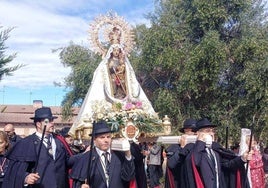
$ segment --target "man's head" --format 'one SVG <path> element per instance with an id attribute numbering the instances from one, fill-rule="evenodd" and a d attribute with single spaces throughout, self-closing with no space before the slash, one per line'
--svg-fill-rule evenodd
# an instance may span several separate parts
<path id="1" fill-rule="evenodd" d="M 203 119 L 198 120 L 196 124 L 196 130 L 198 131 L 211 133 L 215 133 L 216 132 L 212 130 L 215 130 L 215 127 L 218 127 L 216 125 L 211 123 L 207 118 L 203 118 Z"/>
<path id="2" fill-rule="evenodd" d="M 60 134 L 64 137 L 66 142 L 70 145 L 71 145 L 75 142 L 74 141 L 73 137 L 68 134 L 68 133 L 70 129 L 70 127 L 65 127 L 60 130 Z"/>
<path id="3" fill-rule="evenodd" d="M 8 135 L 9 138 L 12 138 L 15 134 L 15 130 L 13 124 L 6 124 L 4 128 L 4 132 Z"/>
<path id="4" fill-rule="evenodd" d="M 48 134 L 54 132 L 54 122 L 53 122 L 57 117 L 58 116 L 53 116 L 50 108 L 46 107 L 43 107 L 36 110 L 35 113 L 34 117 L 29 118 L 32 119 L 33 119 L 36 126 L 37 132 L 42 133 L 45 126 L 46 126 L 46 130 L 45 133 Z"/>
<path id="5" fill-rule="evenodd" d="M 198 120 L 196 124 L 197 128 L 196 126 L 197 133 L 199 137 L 203 137 L 204 141 L 208 144 L 213 141 L 215 140 L 215 131 L 216 131 L 215 129 L 216 125 L 211 123 L 207 118 L 205 118 Z"/>
<path id="6" fill-rule="evenodd" d="M 267 146 L 264 150 L 264 153 L 267 154 L 268 154 L 268 148 Z"/>
<path id="7" fill-rule="evenodd" d="M 99 149 L 103 151 L 107 151 L 110 147 L 112 138 L 111 132 L 112 132 L 110 128 L 105 121 L 100 121 L 102 122 L 95 123 L 93 127 L 94 145 Z"/>
<path id="8" fill-rule="evenodd" d="M 194 119 L 188 118 L 190 119 L 186 119 L 183 124 L 183 126 L 180 130 L 180 132 L 181 132 L 188 135 L 193 135 L 195 134 L 196 124 L 196 120 Z"/>
<path id="9" fill-rule="evenodd" d="M 238 154 L 239 152 L 239 150 L 240 146 L 238 142 L 236 142 L 236 144 L 235 142 L 233 146 L 231 146 L 231 149 L 233 152 Z"/>

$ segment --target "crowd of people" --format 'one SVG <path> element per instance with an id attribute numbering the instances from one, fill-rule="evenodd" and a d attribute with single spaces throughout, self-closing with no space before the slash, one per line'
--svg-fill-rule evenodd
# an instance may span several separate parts
<path id="1" fill-rule="evenodd" d="M 253 137 L 252 141 L 251 149 L 249 149 L 249 138 L 247 134 L 246 139 L 247 149 L 242 151 L 238 149 L 240 145 L 236 144 L 229 149 L 224 148 L 218 143 L 215 140 L 216 125 L 212 123 L 206 118 L 196 121 L 190 118 L 184 122 L 184 131 L 182 128 L 183 135 L 180 140 L 180 144 L 172 145 L 167 148 L 168 157 L 167 162 L 168 170 L 167 168 L 166 187 L 169 188 L 175 187 L 204 188 L 220 188 L 224 187 L 233 188 L 231 187 L 255 188 L 259 187 L 263 188 L 267 187 L 267 182 L 265 185 L 265 163 L 267 159 L 263 158 L 258 144 Z M 191 135 L 193 134 L 197 136 L 197 140 L 193 143 L 188 143 L 185 145 L 187 139 L 187 135 Z M 241 145 L 242 138 L 240 142 Z"/>
<path id="2" fill-rule="evenodd" d="M 258 143 L 253 137 L 250 151 L 242 151 L 239 144 L 235 144 L 229 149 L 224 148 L 215 141 L 215 132 L 217 126 L 205 118 L 200 120 L 188 119 L 184 121 L 183 126 L 180 130 L 182 134 L 178 144 L 171 144 L 165 149 L 160 143 L 152 142 L 136 143 L 132 141 L 129 144 L 129 150 L 125 151 L 117 151 L 111 149 L 112 137 L 112 131 L 105 121 L 94 123 L 93 130 L 91 135 L 92 139 L 91 146 L 74 145 L 74 139 L 68 134 L 69 128 L 65 127 L 56 133 L 53 121 L 57 117 L 52 115 L 50 107 L 43 107 L 36 110 L 33 118 L 31 118 L 36 128 L 36 132 L 24 138 L 18 137 L 12 124 L 7 124 L 0 133 L 0 188 L 18 188 L 22 187 L 45 188 L 137 188 L 158 188 L 162 187 L 169 188 L 226 188 L 240 188 L 265 188 L 265 177 L 267 186 L 268 160 L 268 147 L 264 148 L 263 153 Z M 166 168 L 163 168 L 163 162 L 166 155 Z M 250 137 L 245 137 L 245 143 L 248 144 Z M 197 139 L 193 141 L 189 141 L 189 137 Z"/>

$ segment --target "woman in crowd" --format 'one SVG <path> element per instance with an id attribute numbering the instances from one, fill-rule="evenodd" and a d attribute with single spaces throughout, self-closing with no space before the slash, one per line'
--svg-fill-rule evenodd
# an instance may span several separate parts
<path id="1" fill-rule="evenodd" d="M 263 154 L 263 158 L 264 168 L 265 176 L 266 186 L 268 186 L 268 148 L 267 146 L 264 150 Z"/>
<path id="2" fill-rule="evenodd" d="M 262 155 L 260 151 L 259 147 L 256 141 L 253 140 L 252 150 L 253 152 L 252 156 L 252 160 L 249 162 L 250 172 L 251 181 L 252 185 L 252 188 L 265 188 L 265 175 L 263 167 Z"/>
<path id="3" fill-rule="evenodd" d="M 6 153 L 10 147 L 9 140 L 7 135 L 4 131 L 0 131 L 0 188 L 2 188 L 2 184 L 5 174 L 6 171 L 8 166 L 8 161 L 6 157 L 5 156 Z"/>
<path id="4" fill-rule="evenodd" d="M 239 154 L 243 153 L 245 150 L 249 150 L 250 144 L 251 142 L 251 147 L 252 159 L 245 165 L 248 165 L 247 169 L 248 171 L 248 177 L 250 185 L 251 188 L 265 188 L 265 173 L 264 173 L 262 157 L 259 146 L 257 142 L 254 138 L 254 136 L 251 137 L 251 130 L 246 128 L 242 128 L 241 131 L 241 137 Z M 252 139 L 251 141 L 249 140 Z"/>

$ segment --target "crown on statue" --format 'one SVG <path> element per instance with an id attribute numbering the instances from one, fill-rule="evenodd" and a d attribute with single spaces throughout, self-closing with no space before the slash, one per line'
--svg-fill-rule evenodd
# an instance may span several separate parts
<path id="1" fill-rule="evenodd" d="M 129 25 L 124 19 L 124 18 L 119 16 L 115 13 L 109 11 L 107 15 L 101 15 L 95 18 L 95 19 L 90 25 L 89 33 L 91 46 L 94 52 L 103 56 L 106 52 L 109 46 L 114 44 L 118 44 L 124 47 L 124 51 L 127 56 L 131 51 L 134 45 L 134 35 L 132 29 Z"/>

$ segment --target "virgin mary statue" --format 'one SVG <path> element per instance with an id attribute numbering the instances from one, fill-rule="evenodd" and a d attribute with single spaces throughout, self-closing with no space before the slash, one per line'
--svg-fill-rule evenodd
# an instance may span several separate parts
<path id="1" fill-rule="evenodd" d="M 69 132 L 70 135 L 75 136 L 76 131 L 84 129 L 92 126 L 93 121 L 102 120 L 115 120 L 115 119 L 119 112 L 121 118 L 124 114 L 127 117 L 123 120 L 127 122 L 129 118 L 135 118 L 135 113 L 141 113 L 148 117 L 158 119 L 158 117 L 151 104 L 137 80 L 133 69 L 128 58 L 129 53 L 133 46 L 133 37 L 132 32 L 127 23 L 121 18 L 116 15 L 110 15 L 98 17 L 92 25 L 90 30 L 91 36 L 91 42 L 95 52 L 101 54 L 103 58 L 99 65 L 95 71 L 91 84 L 76 119 Z M 100 38 L 106 40 L 106 46 L 108 46 L 108 50 L 103 47 L 104 42 L 100 43 Z M 99 33 L 104 26 L 102 38 Z"/>

